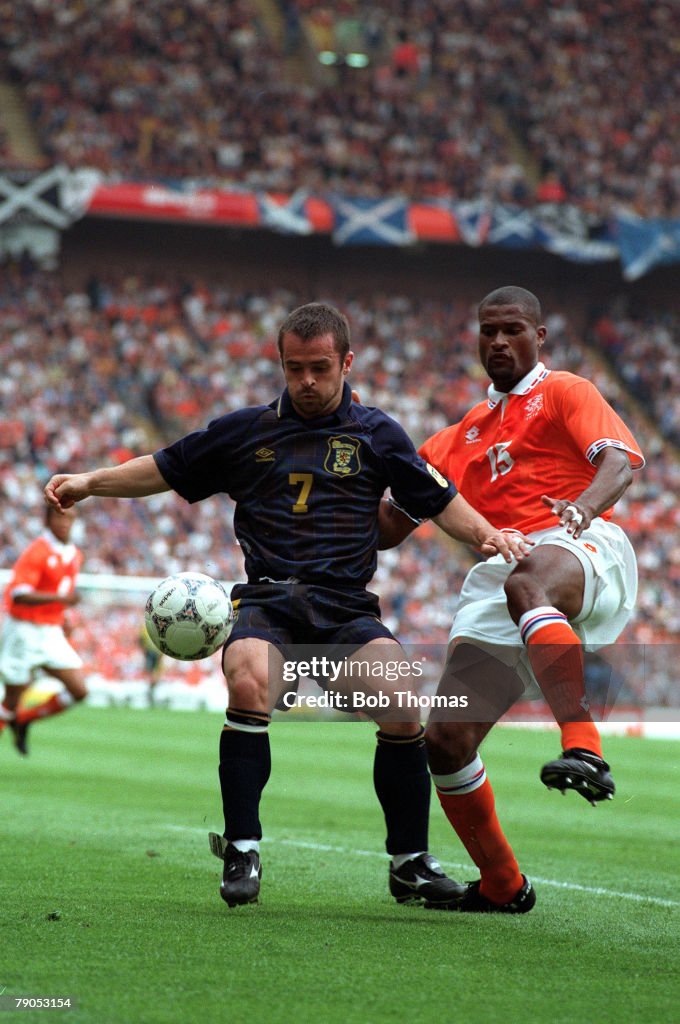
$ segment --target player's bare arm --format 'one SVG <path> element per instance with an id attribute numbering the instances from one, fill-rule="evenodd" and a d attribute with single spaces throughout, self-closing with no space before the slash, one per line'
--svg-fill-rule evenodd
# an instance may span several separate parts
<path id="1" fill-rule="evenodd" d="M 410 517 L 391 501 L 387 499 L 382 499 L 378 511 L 379 540 L 378 545 L 379 550 L 389 549 L 399 545 L 404 539 L 418 527 L 418 522 Z"/>
<path id="2" fill-rule="evenodd" d="M 466 501 L 461 495 L 457 493 L 441 515 L 433 517 L 433 521 L 449 535 L 478 549 L 486 556 L 502 554 L 506 561 L 521 560 L 530 552 L 532 544 L 521 532 L 497 530 Z M 379 550 L 396 547 L 417 528 L 418 524 L 390 501 L 384 499 L 380 504 L 378 517 L 379 527 Z"/>
<path id="3" fill-rule="evenodd" d="M 632 472 L 628 455 L 624 450 L 612 447 L 607 447 L 597 455 L 594 461 L 597 468 L 596 474 L 589 486 L 577 497 L 572 499 L 555 498 L 543 494 L 541 501 L 560 519 L 560 523 L 574 538 L 578 538 L 590 525 L 595 518 L 615 504 L 625 492 L 632 480 Z"/>
<path id="4" fill-rule="evenodd" d="M 433 521 L 445 532 L 455 539 L 468 544 L 480 550 L 487 557 L 498 554 L 502 555 L 506 562 L 519 561 L 530 553 L 533 542 L 517 531 L 506 531 L 496 528 L 470 505 L 461 494 L 457 493 L 441 513 L 433 517 Z"/>
<path id="5" fill-rule="evenodd" d="M 44 490 L 45 499 L 47 503 L 63 510 L 88 497 L 141 497 L 163 492 L 170 489 L 157 466 L 153 455 L 144 455 L 117 466 L 99 468 L 87 473 L 73 474 L 57 474 L 50 479 Z"/>

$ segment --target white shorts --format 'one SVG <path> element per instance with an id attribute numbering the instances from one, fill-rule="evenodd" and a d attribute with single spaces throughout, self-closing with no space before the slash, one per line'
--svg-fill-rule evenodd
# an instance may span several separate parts
<path id="1" fill-rule="evenodd" d="M 26 685 L 31 682 L 36 671 L 40 669 L 80 669 L 84 663 L 66 638 L 61 627 L 56 625 L 40 625 L 6 616 L 0 636 L 0 678 L 6 683 L 12 685 Z"/>
<path id="2" fill-rule="evenodd" d="M 529 535 L 537 546 L 548 544 L 564 547 L 578 557 L 584 570 L 584 595 L 581 613 L 569 623 L 588 651 L 594 651 L 615 642 L 632 615 L 637 593 L 637 569 L 634 551 L 625 533 L 615 524 L 597 517 L 576 541 L 563 527 L 549 528 Z M 504 591 L 505 581 L 517 563 L 507 564 L 501 555 L 497 555 L 473 567 L 465 578 L 450 634 L 450 640 L 470 640 L 516 670 L 526 685 L 536 682 L 519 631 L 509 614 Z"/>

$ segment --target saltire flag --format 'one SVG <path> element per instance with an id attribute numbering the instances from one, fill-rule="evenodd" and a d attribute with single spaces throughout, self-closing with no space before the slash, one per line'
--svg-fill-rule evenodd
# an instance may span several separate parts
<path id="1" fill-rule="evenodd" d="M 62 191 L 69 176 L 68 170 L 62 166 L 55 166 L 47 170 L 36 174 L 21 171 L 0 173 L 0 224 L 12 223 L 18 217 L 32 224 L 44 224 L 59 230 L 67 228 L 72 222 L 73 218 L 64 207 Z"/>
<path id="2" fill-rule="evenodd" d="M 367 245 L 404 246 L 412 243 L 416 240 L 409 224 L 409 201 L 400 197 L 389 197 L 382 199 L 334 197 L 329 200 L 334 213 L 334 229 L 331 238 L 336 245 Z"/>
<path id="3" fill-rule="evenodd" d="M 261 192 L 256 193 L 261 225 L 282 234 L 308 235 L 314 230 L 307 213 L 306 206 L 309 195 L 308 191 L 300 189 L 296 191 L 283 201 L 278 201 L 269 194 Z"/>
<path id="4" fill-rule="evenodd" d="M 466 244 L 473 247 L 478 247 L 487 243 L 489 233 L 493 220 L 492 206 L 485 198 L 484 199 L 470 200 L 453 201 L 451 205 L 461 237 Z"/>
<path id="5" fill-rule="evenodd" d="M 680 263 L 680 220 L 656 219 L 645 220 L 632 214 L 621 214 L 616 219 L 616 231 L 624 279 L 631 281 L 639 279 L 653 267 L 658 265 Z"/>

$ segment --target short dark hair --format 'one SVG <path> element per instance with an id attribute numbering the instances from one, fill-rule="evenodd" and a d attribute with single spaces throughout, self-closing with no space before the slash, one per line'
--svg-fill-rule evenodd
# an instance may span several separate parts
<path id="1" fill-rule="evenodd" d="M 519 306 L 532 322 L 537 326 L 542 323 L 542 313 L 539 300 L 533 293 L 519 286 L 504 286 L 493 291 L 483 298 L 478 307 L 480 317 L 485 306 L 514 305 Z"/>
<path id="2" fill-rule="evenodd" d="M 350 329 L 347 317 L 334 307 L 328 304 L 315 302 L 301 306 L 290 312 L 279 328 L 278 339 L 279 354 L 283 357 L 283 336 L 290 332 L 305 341 L 330 333 L 334 341 L 334 348 L 339 353 L 342 364 L 350 349 Z"/>

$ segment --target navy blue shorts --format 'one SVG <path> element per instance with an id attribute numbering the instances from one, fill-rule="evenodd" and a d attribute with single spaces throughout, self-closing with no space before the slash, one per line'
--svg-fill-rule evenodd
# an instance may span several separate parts
<path id="1" fill-rule="evenodd" d="M 342 646 L 346 654 L 379 637 L 395 638 L 381 620 L 378 597 L 364 589 L 336 589 L 304 584 L 263 584 L 238 584 L 233 587 L 231 597 L 236 613 L 236 621 L 224 648 L 239 639 L 254 637 L 270 642 L 285 651 L 289 645 L 317 645 Z"/>

